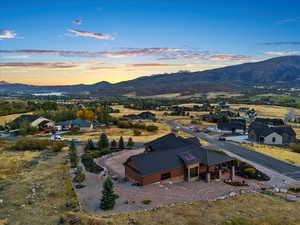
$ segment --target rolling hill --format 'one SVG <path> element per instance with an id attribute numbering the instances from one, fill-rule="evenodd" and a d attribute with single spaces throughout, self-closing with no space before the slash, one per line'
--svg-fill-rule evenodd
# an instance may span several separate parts
<path id="1" fill-rule="evenodd" d="M 162 74 L 149 76 L 145 76 L 135 79 L 112 84 L 107 82 L 101 82 L 90 85 L 85 85 L 81 84 L 77 85 L 59 86 L 36 86 L 20 84 L 9 84 L 4 82 L 0 82 L 0 91 L 22 91 L 26 92 L 41 91 L 61 91 L 73 93 L 88 92 L 95 95 L 122 95 L 130 93 L 134 93 L 137 95 L 153 95 L 169 93 L 205 93 L 211 91 L 237 91 L 242 87 L 254 85 L 277 86 L 289 86 L 300 87 L 300 56 L 282 56 L 258 62 L 248 63 L 203 71 L 191 72 L 180 72 L 169 74 Z"/>

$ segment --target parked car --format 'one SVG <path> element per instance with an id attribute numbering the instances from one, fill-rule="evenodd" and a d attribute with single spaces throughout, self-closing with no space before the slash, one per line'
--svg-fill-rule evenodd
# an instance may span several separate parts
<path id="1" fill-rule="evenodd" d="M 219 141 L 226 141 L 226 138 L 222 137 L 219 137 Z"/>
<path id="2" fill-rule="evenodd" d="M 58 135 L 52 135 L 50 139 L 50 140 L 57 141 L 63 141 L 64 139 L 64 138 Z"/>
<path id="3" fill-rule="evenodd" d="M 71 142 L 78 143 L 82 142 L 79 140 L 81 139 L 75 138 L 77 139 L 72 139 Z"/>

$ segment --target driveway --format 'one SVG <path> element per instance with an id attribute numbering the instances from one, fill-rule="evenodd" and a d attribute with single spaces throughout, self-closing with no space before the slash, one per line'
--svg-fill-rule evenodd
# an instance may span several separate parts
<path id="1" fill-rule="evenodd" d="M 270 171 L 278 172 L 278 175 L 283 175 L 282 181 L 286 179 L 284 177 L 290 178 L 297 181 L 300 181 L 300 167 L 295 165 L 290 164 L 286 162 L 279 160 L 267 155 L 254 151 L 236 144 L 225 142 L 219 141 L 217 137 L 214 137 L 204 133 L 196 133 L 189 129 L 178 124 L 174 121 L 166 121 L 166 123 L 172 127 L 179 127 L 179 130 L 190 134 L 196 137 L 201 138 L 205 140 L 218 149 L 222 149 L 239 157 L 253 163 L 258 164 L 266 168 Z"/>

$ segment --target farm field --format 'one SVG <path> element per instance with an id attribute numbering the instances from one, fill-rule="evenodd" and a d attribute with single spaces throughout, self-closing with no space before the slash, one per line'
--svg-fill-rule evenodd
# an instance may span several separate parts
<path id="1" fill-rule="evenodd" d="M 225 225 L 251 225 L 283 225 L 295 225 L 299 224 L 300 218 L 299 209 L 300 211 L 300 202 L 293 203 L 285 201 L 282 196 L 272 196 L 252 193 L 239 196 L 226 200 L 220 200 L 213 202 L 197 202 L 190 204 L 180 204 L 169 207 L 164 207 L 145 212 L 143 210 L 142 212 L 118 214 L 102 217 L 93 216 L 81 213 L 74 213 L 68 214 L 68 219 L 80 218 L 81 222 L 77 225 L 87 225 L 91 224 L 96 225 L 100 225 L 104 224 L 111 225 L 126 225 L 130 224 L 147 225 L 155 225 L 159 224 L 164 225 L 206 225 L 210 224 Z"/>
<path id="2" fill-rule="evenodd" d="M 263 145 L 241 144 L 246 147 L 265 154 L 269 155 L 273 157 L 290 163 L 295 164 L 300 166 L 300 154 L 298 153 L 293 152 L 290 150 L 286 148 L 273 146 Z"/>

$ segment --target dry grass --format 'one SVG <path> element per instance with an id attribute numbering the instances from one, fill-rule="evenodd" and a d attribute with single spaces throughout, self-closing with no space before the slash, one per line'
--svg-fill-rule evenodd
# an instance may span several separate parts
<path id="1" fill-rule="evenodd" d="M 21 115 L 33 114 L 31 113 L 33 112 L 28 112 L 30 113 L 25 113 L 13 114 L 5 116 L 0 116 L 0 125 L 2 125 L 2 126 L 6 124 L 4 123 L 8 123 L 12 121 Z"/>
<path id="2" fill-rule="evenodd" d="M 112 106 L 112 108 L 121 110 L 120 111 L 120 113 L 112 113 L 111 115 L 119 118 L 125 115 L 132 114 L 138 114 L 142 112 L 149 111 L 155 114 L 157 119 L 170 119 L 185 118 L 189 118 L 186 116 L 164 116 L 163 114 L 166 112 L 170 113 L 170 111 L 164 111 L 146 110 L 137 110 L 126 108 L 122 105 L 114 105 L 116 106 Z"/>
<path id="3" fill-rule="evenodd" d="M 300 139 L 300 128 L 293 128 L 296 133 L 296 138 L 299 139 Z M 299 124 L 299 126 L 300 126 L 300 125 Z"/>
<path id="4" fill-rule="evenodd" d="M 292 108 L 279 106 L 269 105 L 254 105 L 236 104 L 231 104 L 230 106 L 235 109 L 239 109 L 237 108 L 242 107 L 254 108 L 257 112 L 260 117 L 264 117 L 279 118 L 284 118 L 291 109 Z M 299 109 L 295 109 L 295 113 L 298 115 L 300 115 L 300 111 Z"/>
<path id="5" fill-rule="evenodd" d="M 89 139 L 91 139 L 98 142 L 100 134 L 104 132 L 105 133 L 106 133 L 111 141 L 113 139 L 118 140 L 122 135 L 124 139 L 124 141 L 126 141 L 131 137 L 133 138 L 134 142 L 147 142 L 155 139 L 166 134 L 170 133 L 171 131 L 170 127 L 166 124 L 165 123 L 151 122 L 145 122 L 146 125 L 154 125 L 158 127 L 160 129 L 156 132 L 150 132 L 142 130 L 140 131 L 142 132 L 140 136 L 134 136 L 133 129 L 122 129 L 114 126 L 109 128 L 106 128 L 95 131 L 82 133 L 83 134 L 73 135 L 64 135 L 64 138 L 69 139 L 78 138 L 82 141 L 86 141 Z"/>
<path id="6" fill-rule="evenodd" d="M 300 165 L 300 154 L 298 153 L 292 152 L 290 149 L 286 148 L 273 146 L 265 145 L 261 145 L 241 144 L 246 147 L 254 150 L 271 156 L 278 159 L 291 163 L 298 165 Z"/>
<path id="7" fill-rule="evenodd" d="M 224 98 L 230 98 L 234 97 L 243 96 L 243 94 L 234 93 L 226 92 L 208 92 L 207 94 L 207 98 L 210 99 L 221 97 Z"/>
<path id="8" fill-rule="evenodd" d="M 19 225 L 49 225 L 58 224 L 59 217 L 70 210 L 65 207 L 66 199 L 66 181 L 70 180 L 68 172 L 64 164 L 66 152 L 65 151 L 60 153 L 52 158 L 45 161 L 40 161 L 39 165 L 35 167 L 16 174 L 8 179 L 0 179 L 0 185 L 4 189 L 0 191 L 0 199 L 3 199 L 3 204 L 0 208 L 0 221 L 8 220 L 8 224 Z M 18 153 L 14 157 L 19 161 L 27 160 L 31 157 L 24 153 L 24 160 Z M 13 152 L 4 156 L 8 156 L 7 160 L 11 160 Z M 11 164 L 7 164 L 8 168 L 10 168 Z"/>
<path id="9" fill-rule="evenodd" d="M 180 204 L 170 207 L 165 207 L 146 212 L 127 213 L 114 215 L 108 218 L 91 216 L 79 213 L 70 215 L 71 218 L 75 216 L 81 218 L 81 222 L 77 225 L 86 225 L 90 224 L 97 225 L 103 224 L 116 225 L 126 225 L 130 224 L 147 225 L 207 225 L 214 224 L 219 225 L 230 219 L 243 218 L 243 221 L 247 221 L 249 223 L 230 223 L 230 224 L 275 225 L 283 225 L 300 224 L 300 216 L 299 212 L 300 208 L 300 202 L 294 203 L 290 203 L 283 200 L 281 196 L 271 196 L 259 194 L 246 194 L 231 199 L 212 202 L 198 202 L 191 204 Z"/>
<path id="10" fill-rule="evenodd" d="M 1 160 L 0 169 L 0 180 L 10 178 L 17 175 L 25 174 L 27 169 L 27 168 L 26 164 L 30 161 L 37 157 L 42 153 L 38 152 L 32 152 L 28 151 L 22 152 L 2 151 L 0 151 L 0 162 Z"/>

